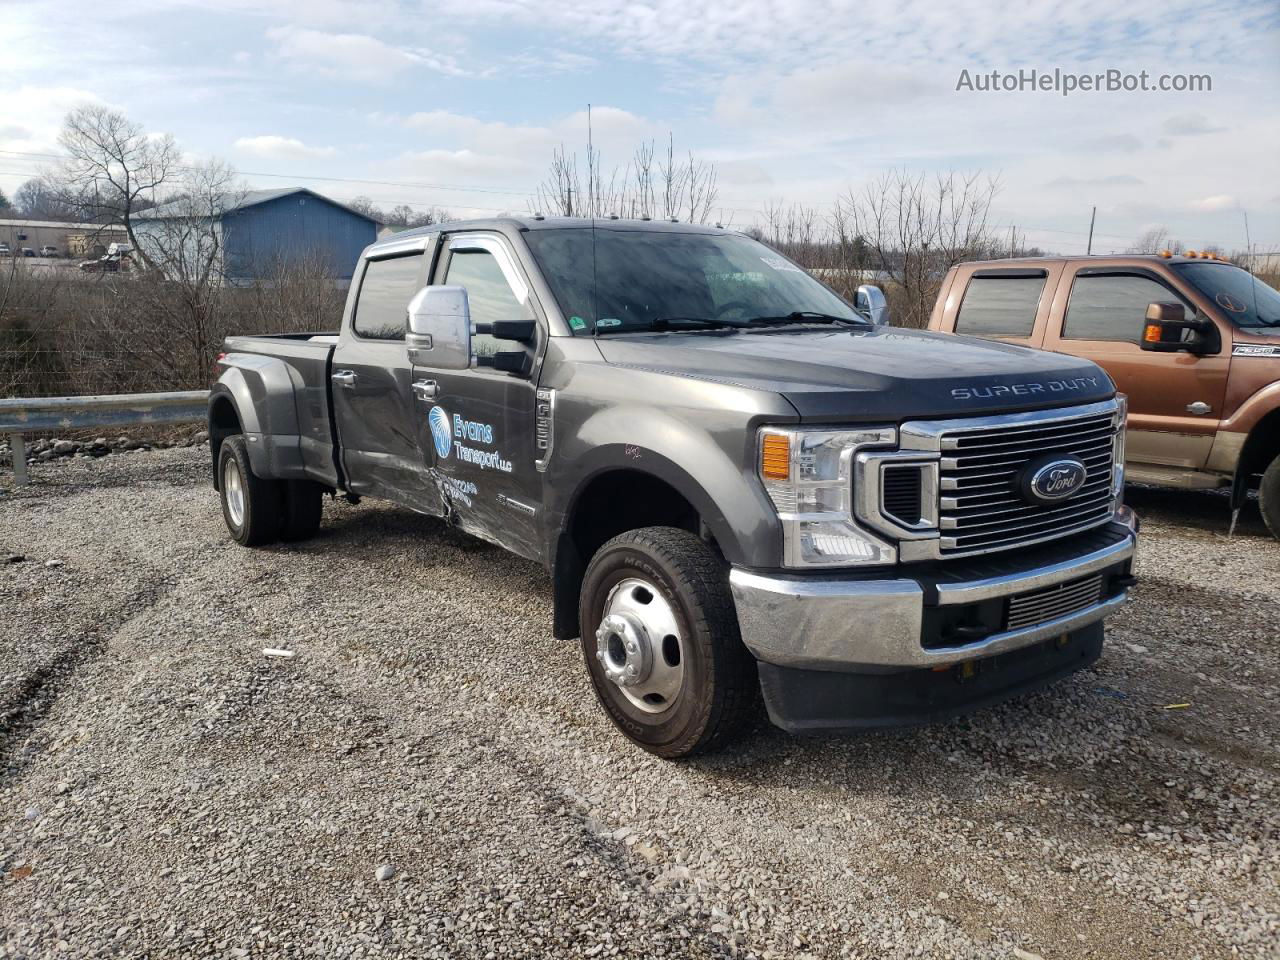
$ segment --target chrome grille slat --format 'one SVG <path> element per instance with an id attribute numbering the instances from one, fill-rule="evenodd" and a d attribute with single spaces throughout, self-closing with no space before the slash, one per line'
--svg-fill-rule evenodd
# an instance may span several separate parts
<path id="1" fill-rule="evenodd" d="M 1029 505 L 1011 505 L 1005 500 L 991 503 L 961 506 L 956 512 L 967 511 L 950 518 L 959 521 L 977 521 L 981 518 L 994 517 L 1005 517 L 1012 520 L 1015 516 L 1051 516 L 1059 511 L 1045 512 L 1040 508 Z M 1096 499 L 1100 495 L 1111 496 L 1109 480 L 1100 479 L 1090 484 L 1086 484 L 1078 495 L 1081 501 L 1091 495 Z M 1074 510 L 1077 505 L 1074 500 L 1058 510 Z M 983 522 L 973 522 L 970 527 L 984 526 Z M 999 509 L 987 509 L 993 507 Z"/>
<path id="2" fill-rule="evenodd" d="M 1105 522 L 1112 514 L 1112 463 L 1115 422 L 1113 413 L 1099 413 L 1096 406 L 1081 415 L 1037 423 L 1011 421 L 1007 427 L 984 424 L 977 430 L 967 430 L 959 420 L 943 427 L 937 437 L 940 451 L 940 556 L 955 556 L 1011 549 L 1067 535 Z M 1086 479 L 1082 488 L 1065 501 L 1043 505 L 1027 503 L 1016 487 L 1023 468 L 1033 460 L 1053 452 L 1076 457 L 1086 465 Z"/>
<path id="3" fill-rule="evenodd" d="M 1036 434 L 1045 436 L 1056 435 L 1060 433 L 1071 434 L 1097 426 L 1111 427 L 1112 414 L 1103 414 L 1083 417 L 1073 420 L 1059 421 L 1044 425 L 1031 425 L 1013 426 L 988 430 L 958 432 L 954 435 L 943 438 L 943 449 L 951 449 L 964 446 L 967 442 L 971 445 L 983 445 L 993 437 L 1008 440 L 1030 434 Z"/>
<path id="4" fill-rule="evenodd" d="M 1111 438 L 1086 445 L 1061 444 L 1021 451 L 1016 454 L 1005 452 L 978 457 L 942 457 L 942 465 L 944 469 L 955 470 L 989 469 L 1007 464 L 1017 464 L 1024 463 L 1035 456 L 1057 452 L 1068 453 L 1082 457 L 1110 456 Z M 974 463 L 974 460 L 985 460 L 989 456 L 997 456 L 1002 459 L 989 462 Z"/>

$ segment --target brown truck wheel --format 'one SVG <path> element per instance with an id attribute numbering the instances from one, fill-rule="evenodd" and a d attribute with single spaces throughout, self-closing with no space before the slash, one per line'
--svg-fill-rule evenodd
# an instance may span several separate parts
<path id="1" fill-rule="evenodd" d="M 1280 540 L 1280 454 L 1271 461 L 1263 474 L 1259 489 L 1259 500 L 1260 510 L 1266 525 L 1274 537 Z"/>

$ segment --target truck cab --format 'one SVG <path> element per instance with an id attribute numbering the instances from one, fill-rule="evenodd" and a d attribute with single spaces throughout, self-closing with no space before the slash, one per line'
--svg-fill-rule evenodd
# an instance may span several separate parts
<path id="1" fill-rule="evenodd" d="M 1124 406 L 1109 378 L 1092 362 L 1019 347 L 888 327 L 876 290 L 849 304 L 778 252 L 732 230 L 678 223 L 534 217 L 433 225 L 376 242 L 359 259 L 340 326 L 313 334 L 231 337 L 225 342 L 209 414 L 213 475 L 229 533 L 245 547 L 313 536 L 321 525 L 323 496 L 382 499 L 430 515 L 546 567 L 553 583 L 553 635 L 580 648 L 597 698 L 620 732 L 648 751 L 673 759 L 716 748 L 744 727 L 761 696 L 773 722 L 793 732 L 823 732 L 933 721 L 1042 686 L 1092 663 L 1102 652 L 1104 619 L 1125 603 L 1138 525 L 1121 503 Z"/>
<path id="2" fill-rule="evenodd" d="M 1164 254 L 1004 260 L 964 263 L 952 269 L 944 281 L 928 327 L 932 330 L 1046 349 L 1091 360 L 1104 369 L 1128 399 L 1129 417 L 1125 457 L 1129 480 L 1186 489 L 1232 488 L 1233 506 L 1240 506 L 1251 489 L 1259 489 L 1263 517 L 1272 533 L 1280 538 L 1280 293 L 1241 268 L 1211 255 Z M 1153 305 L 1158 305 L 1156 326 L 1147 323 Z"/>

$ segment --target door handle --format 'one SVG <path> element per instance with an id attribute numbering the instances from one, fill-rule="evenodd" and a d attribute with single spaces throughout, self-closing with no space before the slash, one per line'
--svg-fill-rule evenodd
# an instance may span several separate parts
<path id="1" fill-rule="evenodd" d="M 340 370 L 332 374 L 331 379 L 335 384 L 344 387 L 354 387 L 358 378 L 354 371 L 346 370 Z"/>
<path id="2" fill-rule="evenodd" d="M 431 380 L 421 380 L 413 382 L 412 387 L 414 393 L 419 399 L 426 400 L 433 400 L 437 397 L 439 390 L 438 382 Z"/>
<path id="3" fill-rule="evenodd" d="M 1208 414 L 1212 409 L 1210 405 L 1201 401 L 1197 401 L 1187 405 L 1186 410 L 1195 415 L 1201 415 Z"/>

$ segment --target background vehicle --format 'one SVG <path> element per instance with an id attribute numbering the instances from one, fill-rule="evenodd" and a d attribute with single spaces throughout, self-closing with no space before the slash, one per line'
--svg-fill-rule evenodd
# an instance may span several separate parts
<path id="1" fill-rule="evenodd" d="M 40 248 L 40 257 L 52 258 L 56 258 L 60 255 L 57 247 L 53 245 L 45 245 Z"/>
<path id="2" fill-rule="evenodd" d="M 13 255 L 11 248 L 9 247 L 7 243 L 0 242 L 0 257 L 12 257 Z"/>
<path id="3" fill-rule="evenodd" d="M 888 328 L 873 322 L 878 292 L 862 291 L 865 316 L 773 250 L 732 231 L 667 223 L 536 218 L 444 224 L 394 235 L 364 250 L 337 333 L 229 338 L 209 405 L 214 477 L 230 534 L 244 546 L 311 536 L 318 528 L 324 491 L 381 498 L 433 515 L 546 566 L 553 576 L 555 636 L 580 641 L 597 697 L 617 727 L 645 749 L 672 758 L 715 747 L 735 733 L 761 690 L 771 719 L 784 729 L 809 732 L 929 721 L 1043 685 L 1099 657 L 1105 618 L 1126 598 L 1137 525 L 1118 502 L 1124 476 L 1116 457 L 1125 411 L 1108 378 L 1092 363 L 1055 354 Z"/>
<path id="4" fill-rule="evenodd" d="M 1192 256 L 1125 256 L 976 261 L 955 266 L 946 277 L 931 317 L 930 329 L 1034 346 L 1092 360 L 1104 368 L 1129 401 L 1126 467 L 1130 480 L 1191 489 L 1231 486 L 1233 509 L 1241 507 L 1250 488 L 1259 488 L 1262 513 L 1270 531 L 1280 538 L 1280 293 L 1236 266 L 1217 259 Z M 1147 336 L 1148 312 L 1152 303 L 1170 304 L 1159 312 L 1155 332 Z"/>
<path id="5" fill-rule="evenodd" d="M 21 247 L 21 255 L 24 257 L 35 257 L 36 253 L 34 249 L 30 247 Z"/>

